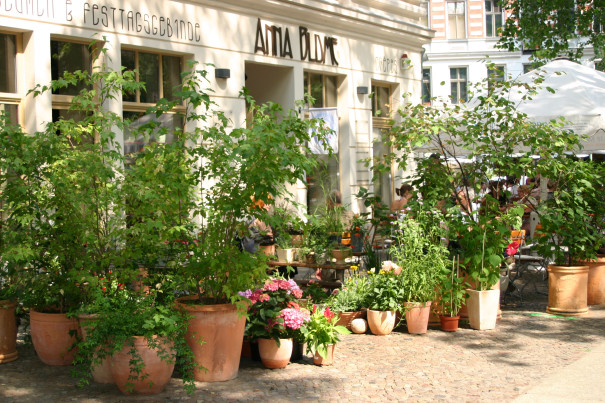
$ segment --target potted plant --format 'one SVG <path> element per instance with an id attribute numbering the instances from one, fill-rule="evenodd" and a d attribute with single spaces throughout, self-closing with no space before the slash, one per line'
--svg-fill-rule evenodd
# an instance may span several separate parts
<path id="1" fill-rule="evenodd" d="M 328 304 L 333 312 L 337 313 L 339 318 L 337 324 L 346 326 L 347 329 L 351 330 L 351 324 L 354 319 L 367 317 L 367 311 L 362 310 L 367 299 L 367 294 L 369 291 L 368 277 L 356 275 L 346 280 L 345 284 L 329 299 Z M 356 272 L 359 270 L 357 266 L 351 266 L 351 269 Z"/>
<path id="2" fill-rule="evenodd" d="M 555 314 L 573 315 L 584 315 L 588 310 L 588 280 L 589 262 L 597 260 L 597 250 L 603 242 L 603 236 L 596 221 L 602 220 L 602 201 L 597 190 L 603 180 L 602 169 L 593 162 L 578 160 L 570 156 L 563 157 L 547 166 L 542 166 L 543 172 L 553 183 L 555 187 L 551 198 L 543 202 L 538 211 L 542 228 L 538 230 L 538 250 L 542 257 L 552 258 L 552 264 L 548 265 L 549 277 L 549 301 L 547 312 Z"/>
<path id="3" fill-rule="evenodd" d="M 260 359 L 267 368 L 285 368 L 289 362 L 292 354 L 293 340 L 303 324 L 309 320 L 309 312 L 295 301 L 302 297 L 302 292 L 293 280 L 288 280 L 277 278 L 271 278 L 260 288 L 253 291 L 249 289 L 240 294 L 249 301 L 249 316 L 246 328 L 246 337 L 250 340 L 258 340 Z"/>
<path id="4" fill-rule="evenodd" d="M 444 220 L 443 216 L 438 210 L 428 211 L 418 208 L 411 213 L 403 216 L 401 220 L 397 222 L 396 241 L 391 250 L 391 255 L 398 265 L 402 267 L 401 274 L 398 278 L 400 282 L 403 293 L 406 321 L 409 333 L 416 334 L 422 334 L 427 333 L 431 302 L 435 299 L 439 276 L 443 270 L 449 257 L 449 253 L 442 240 L 445 235 L 445 230 L 441 224 Z"/>
<path id="5" fill-rule="evenodd" d="M 157 116 L 168 113 L 184 99 L 188 111 L 183 117 L 186 127 L 198 126 L 190 131 L 177 131 L 172 144 L 150 146 L 138 157 L 136 166 L 148 173 L 160 168 L 164 173 L 163 191 L 174 203 L 171 215 L 166 216 L 138 214 L 137 219 L 142 226 L 159 228 L 157 239 L 169 242 L 183 239 L 182 253 L 177 253 L 169 266 L 174 267 L 175 279 L 189 296 L 179 300 L 178 307 L 190 314 L 189 333 L 203 337 L 204 344 L 189 340 L 196 358 L 207 371 L 199 371 L 194 374 L 199 381 L 225 381 L 237 376 L 245 326 L 246 306 L 237 292 L 249 288 L 266 278 L 266 255 L 246 253 L 234 240 L 248 231 L 247 224 L 252 218 L 269 223 L 270 215 L 268 209 L 254 208 L 251 200 L 263 201 L 270 206 L 278 198 L 287 198 L 286 185 L 296 183 L 318 163 L 306 149 L 313 129 L 322 140 L 327 132 L 319 126 L 319 121 L 302 119 L 294 110 L 284 111 L 276 104 L 257 105 L 249 96 L 242 94 L 250 108 L 250 118 L 245 128 L 231 129 L 227 117 L 218 111 L 203 91 L 205 72 L 194 69 L 185 76 L 178 100 L 154 109 Z M 152 175 L 142 176 L 145 180 L 140 186 L 152 187 L 154 182 Z M 211 126 L 198 122 L 213 114 L 215 124 Z M 206 110 L 204 114 L 195 113 L 201 109 Z M 199 188 L 209 191 L 199 192 Z"/>
<path id="6" fill-rule="evenodd" d="M 174 291 L 170 289 L 171 281 L 159 282 L 157 286 L 145 292 L 132 290 L 121 283 L 118 276 L 113 276 L 92 286 L 94 297 L 87 309 L 95 312 L 94 319 L 82 322 L 86 335 L 78 345 L 77 362 L 83 365 L 84 370 L 77 373 L 81 378 L 81 383 L 87 383 L 91 373 L 89 369 L 102 366 L 104 362 L 109 361 L 111 379 L 124 394 L 156 394 L 161 392 L 170 380 L 177 360 L 183 363 L 184 372 L 183 376 L 185 388 L 189 392 L 193 392 L 194 386 L 192 369 L 196 367 L 192 353 L 187 344 L 184 337 L 187 330 L 187 319 L 183 313 L 174 308 Z"/>
<path id="7" fill-rule="evenodd" d="M 16 308 L 16 303 L 13 297 L 15 290 L 15 285 L 11 281 L 11 270 L 6 263 L 0 266 L 0 364 L 11 362 L 17 359 L 18 355 L 16 345 L 18 326 L 17 318 L 15 314 Z"/>
<path id="8" fill-rule="evenodd" d="M 444 266 L 439 277 L 439 290 L 441 306 L 441 313 L 440 317 L 441 329 L 445 331 L 457 331 L 460 317 L 459 312 L 466 298 L 466 290 L 469 286 L 460 274 L 459 261 L 457 258 L 453 258 L 451 267 Z"/>
<path id="9" fill-rule="evenodd" d="M 292 235 L 286 232 L 280 232 L 276 238 L 276 243 L 278 247 L 276 250 L 278 261 L 281 262 L 290 263 L 295 261 L 295 249 L 292 243 Z"/>
<path id="10" fill-rule="evenodd" d="M 315 304 L 310 318 L 301 329 L 305 341 L 307 345 L 307 352 L 314 354 L 314 363 L 317 365 L 332 365 L 334 361 L 334 351 L 336 343 L 339 341 L 339 335 L 351 333 L 345 326 L 337 325 L 338 319 L 333 312 L 331 312 L 329 306 L 319 310 Z"/>
<path id="11" fill-rule="evenodd" d="M 352 219 L 350 228 L 352 251 L 355 253 L 360 253 L 363 251 L 364 241 L 366 234 L 366 226 L 368 221 L 365 215 L 355 214 Z"/>
<path id="12" fill-rule="evenodd" d="M 369 308 L 367 314 L 369 328 L 374 335 L 387 335 L 391 333 L 396 324 L 396 313 L 401 310 L 401 303 L 403 300 L 403 291 L 399 277 L 401 273 L 401 268 L 396 267 L 391 270 L 392 265 L 390 263 L 384 266 L 387 270 L 381 270 L 377 272 L 375 268 L 370 268 L 369 283 L 367 298 L 364 304 Z"/>

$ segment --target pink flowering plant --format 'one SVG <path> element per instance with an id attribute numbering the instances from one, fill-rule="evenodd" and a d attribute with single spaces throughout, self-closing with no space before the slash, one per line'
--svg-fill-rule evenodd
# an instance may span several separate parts
<path id="1" fill-rule="evenodd" d="M 307 345 L 307 352 L 314 354 L 317 352 L 322 358 L 326 358 L 328 345 L 335 344 L 340 341 L 339 335 L 350 334 L 346 327 L 337 324 L 339 318 L 327 307 L 324 309 L 319 309 L 314 304 L 312 313 L 309 320 L 301 330 Z"/>
<path id="2" fill-rule="evenodd" d="M 302 291 L 294 281 L 277 278 L 269 278 L 262 287 L 253 291 L 249 290 L 239 293 L 250 301 L 246 331 L 246 336 L 250 339 L 271 338 L 279 342 L 279 338 L 293 338 L 300 339 L 299 335 L 301 327 L 309 321 L 310 313 L 296 302 L 302 297 Z"/>

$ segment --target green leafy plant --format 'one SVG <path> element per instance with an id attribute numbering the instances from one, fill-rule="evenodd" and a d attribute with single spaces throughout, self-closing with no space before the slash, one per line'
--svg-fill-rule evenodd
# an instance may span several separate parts
<path id="1" fill-rule="evenodd" d="M 603 231 L 604 204 L 599 192 L 605 178 L 604 170 L 600 163 L 578 160 L 572 157 L 561 157 L 557 162 L 544 167 L 543 175 L 549 178 L 556 187 L 553 193 L 553 197 L 545 201 L 537 211 L 539 215 L 542 228 L 538 230 L 537 235 L 538 249 L 542 256 L 553 258 L 555 264 L 571 266 L 578 262 L 597 258 L 597 251 L 604 242 Z"/>
<path id="2" fill-rule="evenodd" d="M 442 315 L 454 317 L 457 316 L 467 296 L 466 289 L 468 288 L 468 284 L 461 275 L 459 265 L 459 259 L 453 258 L 451 267 L 445 266 L 443 267 L 439 277 L 439 291 L 441 298 Z"/>
<path id="3" fill-rule="evenodd" d="M 418 209 L 403 216 L 401 221 L 397 221 L 396 242 L 391 249 L 391 255 L 395 262 L 402 267 L 401 273 L 398 278 L 402 285 L 404 300 L 408 302 L 428 302 L 434 299 L 440 273 L 446 266 L 450 254 L 443 242 L 446 232 L 443 227 L 444 217 L 438 210 L 426 211 L 422 209 Z"/>
<path id="4" fill-rule="evenodd" d="M 309 320 L 301 329 L 304 339 L 307 344 L 307 352 L 314 354 L 317 352 L 321 357 L 326 358 L 327 354 L 327 346 L 331 344 L 335 344 L 340 341 L 339 335 L 350 334 L 346 327 L 341 325 L 336 325 L 338 318 L 335 314 L 331 312 L 329 306 L 323 309 L 319 309 L 315 305 Z"/>
<path id="5" fill-rule="evenodd" d="M 318 282 L 310 279 L 306 287 L 303 291 L 303 297 L 301 298 L 310 300 L 313 304 L 321 304 L 325 302 L 329 298 L 330 294 L 328 290 L 322 287 Z"/>
<path id="6" fill-rule="evenodd" d="M 203 369 L 195 361 L 193 355 L 186 342 L 185 335 L 187 331 L 187 315 L 173 308 L 174 292 L 170 288 L 172 282 L 167 279 L 158 284 L 155 288 L 143 291 L 134 291 L 125 285 L 119 275 L 111 272 L 108 277 L 99 277 L 98 281 L 87 285 L 86 290 L 90 296 L 90 304 L 82 308 L 81 312 L 95 312 L 91 320 L 85 322 L 86 337 L 77 344 L 76 365 L 73 373 L 80 378 L 80 385 L 88 384 L 92 368 L 101 364 L 103 360 L 119 352 L 125 347 L 129 348 L 131 373 L 126 388 L 131 392 L 135 381 L 147 379 L 144 361 L 134 347 L 134 336 L 143 336 L 149 348 L 156 349 L 160 358 L 169 363 L 177 363 L 181 366 L 185 389 L 191 394 L 195 389 L 193 368 Z"/>
<path id="7" fill-rule="evenodd" d="M 370 283 L 367 276 L 354 276 L 346 280 L 346 281 L 342 288 L 329 299 L 328 304 L 334 312 L 340 313 L 343 312 L 356 312 L 367 306 Z"/>
<path id="8" fill-rule="evenodd" d="M 386 311 L 401 310 L 401 304 L 404 299 L 404 291 L 398 274 L 391 270 L 387 271 L 381 270 L 377 272 L 371 268 L 369 276 L 369 290 L 366 299 L 366 303 L 369 309 L 380 311 Z"/>
<path id="9" fill-rule="evenodd" d="M 279 343 L 279 338 L 292 338 L 299 339 L 298 335 L 303 324 L 309 320 L 309 312 L 300 306 L 296 301 L 301 298 L 303 293 L 293 280 L 287 280 L 279 278 L 271 278 L 264 283 L 263 287 L 253 291 L 249 289 L 244 292 L 240 292 L 240 295 L 248 299 L 250 303 L 248 321 L 246 325 L 245 336 L 252 341 L 259 338 L 267 338 L 274 339 Z"/>

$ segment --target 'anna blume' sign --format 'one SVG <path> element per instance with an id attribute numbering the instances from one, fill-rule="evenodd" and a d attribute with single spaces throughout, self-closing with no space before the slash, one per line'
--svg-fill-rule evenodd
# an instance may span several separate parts
<path id="1" fill-rule="evenodd" d="M 293 60 L 293 53 L 290 33 L 288 27 L 283 28 L 275 25 L 262 24 L 260 17 L 257 22 L 257 26 L 254 52 L 279 57 L 288 57 Z M 332 65 L 338 65 L 335 53 L 335 47 L 337 44 L 337 38 L 316 34 L 312 35 L 306 27 L 299 26 L 297 38 L 298 37 L 300 48 L 300 60 L 325 64 L 328 54 Z"/>
<path id="2" fill-rule="evenodd" d="M 0 15 L 6 15 L 62 23 L 67 23 L 125 33 L 145 34 L 151 36 L 190 42 L 200 42 L 202 31 L 200 23 L 183 18 L 169 11 L 165 14 L 159 12 L 130 7 L 121 1 L 111 2 L 71 0 L 0 0 Z"/>

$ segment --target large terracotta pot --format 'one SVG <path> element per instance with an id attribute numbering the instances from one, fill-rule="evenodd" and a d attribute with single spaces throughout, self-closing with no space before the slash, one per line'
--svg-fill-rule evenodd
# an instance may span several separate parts
<path id="1" fill-rule="evenodd" d="M 327 346 L 327 351 L 326 358 L 321 357 L 321 356 L 317 351 L 313 357 L 313 361 L 315 365 L 332 365 L 334 362 L 334 356 L 335 344 L 330 344 L 328 345 Z"/>
<path id="2" fill-rule="evenodd" d="M 450 332 L 457 331 L 459 327 L 459 322 L 460 316 L 450 317 L 452 316 L 445 316 L 441 315 L 440 318 L 441 330 Z"/>
<path id="3" fill-rule="evenodd" d="M 162 392 L 171 379 L 174 368 L 175 357 L 176 353 L 171 344 L 160 340 L 160 344 L 156 348 L 152 348 L 148 345 L 148 341 L 143 336 L 134 336 L 132 339 L 137 353 L 140 357 L 143 364 L 143 368 L 139 374 L 131 370 L 130 361 L 133 358 L 130 353 L 132 347 L 127 344 L 117 353 L 111 357 L 111 373 L 116 385 L 123 394 L 133 394 L 150 395 Z M 138 378 L 135 380 L 129 378 L 131 375 Z M 160 358 L 161 354 L 165 359 Z"/>
<path id="4" fill-rule="evenodd" d="M 411 334 L 423 334 L 427 333 L 431 305 L 431 301 L 423 303 L 415 302 L 404 302 L 405 311 L 405 315 L 408 332 Z"/>
<path id="5" fill-rule="evenodd" d="M 588 311 L 587 300 L 588 278 L 589 266 L 585 265 L 581 266 L 563 266 L 549 265 L 548 270 L 549 274 L 548 279 L 549 287 L 548 304 L 546 312 L 557 315 L 576 316 L 580 316 L 585 315 Z"/>
<path id="6" fill-rule="evenodd" d="M 391 333 L 394 328 L 396 320 L 396 311 L 382 311 L 368 310 L 367 315 L 368 324 L 372 333 L 375 335 L 387 335 Z"/>
<path id="7" fill-rule="evenodd" d="M 477 330 L 484 330 L 495 329 L 497 321 L 500 297 L 500 287 L 493 289 L 481 291 L 471 289 L 467 289 L 469 296 L 467 300 L 467 307 L 469 318 L 470 327 Z"/>
<path id="8" fill-rule="evenodd" d="M 288 364 L 292 355 L 293 343 L 293 339 L 280 339 L 280 345 L 278 346 L 276 341 L 272 339 L 268 339 L 260 338 L 258 342 L 260 357 L 263 364 L 266 368 L 275 369 L 285 368 Z"/>
<path id="9" fill-rule="evenodd" d="M 17 359 L 18 355 L 16 348 L 17 330 L 15 312 L 16 303 L 8 300 L 0 300 L 0 364 L 11 362 Z"/>
<path id="10" fill-rule="evenodd" d="M 98 383 L 114 383 L 111 371 L 111 357 L 107 356 L 97 365 L 93 365 L 91 369 L 91 373 L 94 381 Z M 98 316 L 95 314 L 83 314 L 78 316 L 78 320 L 83 340 L 86 340 L 89 332 L 94 326 Z"/>
<path id="11" fill-rule="evenodd" d="M 595 261 L 582 262 L 582 265 L 588 265 L 589 267 L 588 275 L 587 298 L 587 305 L 600 305 L 605 304 L 605 255 L 598 255 L 597 260 Z"/>
<path id="12" fill-rule="evenodd" d="M 179 300 L 178 306 L 192 316 L 189 320 L 186 340 L 194 355 L 197 363 L 201 364 L 207 371 L 195 369 L 194 374 L 195 380 L 205 382 L 227 381 L 237 377 L 238 373 L 246 319 L 244 312 L 238 311 L 235 304 L 200 305 L 189 303 L 183 303 L 187 300 L 197 299 L 197 297 L 186 297 Z"/>
<path id="13" fill-rule="evenodd" d="M 34 348 L 38 356 L 42 362 L 48 365 L 71 365 L 73 361 L 76 349 L 70 349 L 76 341 L 76 335 L 79 329 L 77 318 L 67 318 L 66 314 L 52 313 L 43 313 L 30 309 L 30 331 Z"/>

